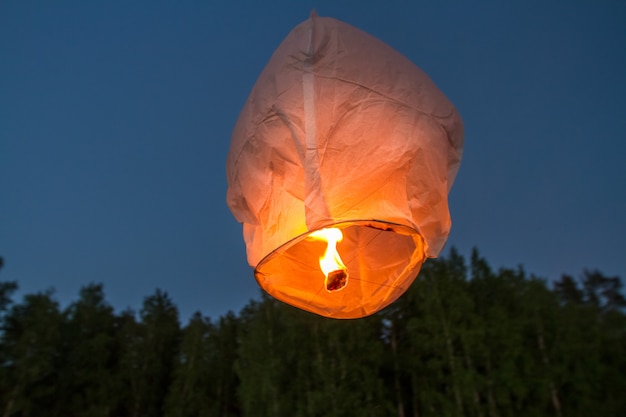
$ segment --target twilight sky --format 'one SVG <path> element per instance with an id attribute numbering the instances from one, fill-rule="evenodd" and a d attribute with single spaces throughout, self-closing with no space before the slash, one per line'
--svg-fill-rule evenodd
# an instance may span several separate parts
<path id="1" fill-rule="evenodd" d="M 465 123 L 465 155 L 450 197 L 453 226 L 448 243 L 467 257 L 475 246 L 495 268 L 522 265 L 530 273 L 552 280 L 564 273 L 579 275 L 585 267 L 626 278 L 626 2 L 517 1 L 513 2 L 322 1 L 222 2 L 196 1 L 1 1 L 0 5 L 0 255 L 6 260 L 0 279 L 18 281 L 21 295 L 52 288 L 63 307 L 77 298 L 80 287 L 91 282 L 103 283 L 107 299 L 117 309 L 140 308 L 142 300 L 158 287 L 168 292 L 179 308 L 184 323 L 196 309 L 216 319 L 230 310 L 237 312 L 260 292 L 246 260 L 241 228 L 227 209 L 225 163 L 233 126 L 253 84 L 281 40 L 315 8 L 320 16 L 334 17 L 359 28 L 388 43 L 423 69 L 456 106 Z"/>

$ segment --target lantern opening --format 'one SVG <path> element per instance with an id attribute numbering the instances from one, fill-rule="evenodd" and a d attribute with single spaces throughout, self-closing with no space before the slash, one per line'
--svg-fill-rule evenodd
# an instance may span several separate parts
<path id="1" fill-rule="evenodd" d="M 417 275 L 426 257 L 425 245 L 422 236 L 415 228 L 383 220 L 353 220 L 326 224 L 326 229 L 337 228 L 344 238 L 336 242 L 335 248 L 340 255 L 342 267 L 331 268 L 327 281 L 321 271 L 320 258 L 327 249 L 327 240 L 310 236 L 319 233 L 319 229 L 304 233 L 277 248 L 261 260 L 255 269 L 255 277 L 260 286 L 275 298 L 302 309 L 327 317 L 342 319 L 351 319 L 370 315 L 390 304 L 406 291 Z M 340 286 L 345 274 L 346 281 L 341 290 L 331 290 L 335 285 Z"/>
<path id="2" fill-rule="evenodd" d="M 343 239 L 343 235 L 340 229 L 336 228 L 325 228 L 313 232 L 308 236 L 313 239 L 325 241 L 327 245 L 325 252 L 319 259 L 320 268 L 325 277 L 325 289 L 329 292 L 342 290 L 347 284 L 348 278 L 348 271 L 339 254 L 336 247 L 338 242 Z"/>

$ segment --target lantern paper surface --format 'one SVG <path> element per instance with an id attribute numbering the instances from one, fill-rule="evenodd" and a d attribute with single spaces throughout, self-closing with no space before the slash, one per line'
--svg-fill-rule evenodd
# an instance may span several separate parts
<path id="1" fill-rule="evenodd" d="M 355 318 L 370 315 L 392 303 L 411 285 L 426 258 L 437 256 L 445 244 L 451 225 L 448 206 L 448 193 L 460 164 L 462 149 L 462 122 L 454 107 L 419 68 L 386 44 L 349 25 L 334 19 L 313 16 L 292 30 L 273 55 L 254 86 L 234 128 L 227 164 L 228 191 L 227 202 L 236 219 L 243 224 L 248 260 L 261 287 L 277 299 L 323 316 L 338 318 Z M 335 245 L 345 267 L 338 285 L 330 284 L 320 268 L 320 259 L 329 245 L 315 235 L 315 230 L 340 229 L 342 237 Z"/>

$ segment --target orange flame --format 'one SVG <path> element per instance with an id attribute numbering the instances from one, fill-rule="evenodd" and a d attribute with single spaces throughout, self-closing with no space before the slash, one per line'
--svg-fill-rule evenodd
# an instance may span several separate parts
<path id="1" fill-rule="evenodd" d="M 343 262 L 336 248 L 337 243 L 343 239 L 343 235 L 340 229 L 336 228 L 326 228 L 312 232 L 309 236 L 317 240 L 321 240 L 327 242 L 327 247 L 325 252 L 319 259 L 320 268 L 325 276 L 325 284 L 327 291 L 337 291 L 342 289 L 347 285 L 348 273 L 347 268 Z"/>

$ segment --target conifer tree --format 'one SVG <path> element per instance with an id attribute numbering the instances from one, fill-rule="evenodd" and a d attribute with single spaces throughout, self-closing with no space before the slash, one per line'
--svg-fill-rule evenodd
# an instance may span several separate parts
<path id="1" fill-rule="evenodd" d="M 129 415 L 133 417 L 161 417 L 164 413 L 164 402 L 173 377 L 173 370 L 178 351 L 180 340 L 180 329 L 178 319 L 178 310 L 166 293 L 158 290 L 153 295 L 145 298 L 140 313 L 141 321 L 127 320 L 122 331 L 124 339 L 124 351 L 121 359 L 126 381 L 129 387 Z"/>
<path id="2" fill-rule="evenodd" d="M 67 390 L 69 395 L 66 399 L 71 414 L 84 416 L 103 417 L 109 416 L 116 405 L 116 387 L 118 383 L 116 376 L 118 366 L 114 355 L 115 331 L 114 327 L 115 321 L 112 307 L 105 300 L 102 284 L 91 284 L 81 289 L 78 301 L 70 305 L 66 311 L 67 321 L 64 330 L 65 354 L 68 360 L 63 373 L 64 379 L 60 388 Z"/>
<path id="3" fill-rule="evenodd" d="M 178 358 L 174 370 L 172 382 L 169 389 L 166 405 L 166 417 L 189 417 L 193 416 L 204 417 L 219 416 L 219 404 L 213 396 L 215 381 L 214 369 L 216 352 L 211 339 L 215 332 L 215 328 L 209 319 L 204 318 L 199 312 L 194 314 L 183 331 Z"/>
<path id="4" fill-rule="evenodd" d="M 65 410 L 56 389 L 59 384 L 59 370 L 63 365 L 61 329 L 63 319 L 58 304 L 52 297 L 52 290 L 41 293 L 26 295 L 22 303 L 14 305 L 4 318 L 3 343 L 4 358 L 3 371 L 10 382 L 9 391 L 3 394 L 2 416 L 20 415 L 27 416 L 34 415 L 61 416 Z"/>
<path id="5" fill-rule="evenodd" d="M 234 313 L 230 311 L 224 316 L 220 317 L 216 329 L 211 335 L 211 346 L 214 351 L 212 367 L 213 383 L 213 391 L 211 396 L 217 404 L 218 408 L 218 415 L 221 417 L 232 417 L 241 415 L 241 409 L 237 395 L 237 391 L 239 384 L 239 379 L 235 371 L 235 364 L 238 358 L 240 333 L 240 321 Z"/>
<path id="6" fill-rule="evenodd" d="M 235 367 L 241 381 L 239 392 L 243 414 L 248 417 L 263 416 L 271 415 L 276 417 L 285 416 L 294 408 L 286 399 L 282 389 L 289 382 L 284 380 L 292 364 L 286 359 L 282 337 L 286 335 L 285 330 L 285 322 L 282 312 L 283 306 L 268 296 L 262 295 L 260 302 L 252 301 L 241 311 L 242 328 L 240 348 L 237 362 Z"/>

